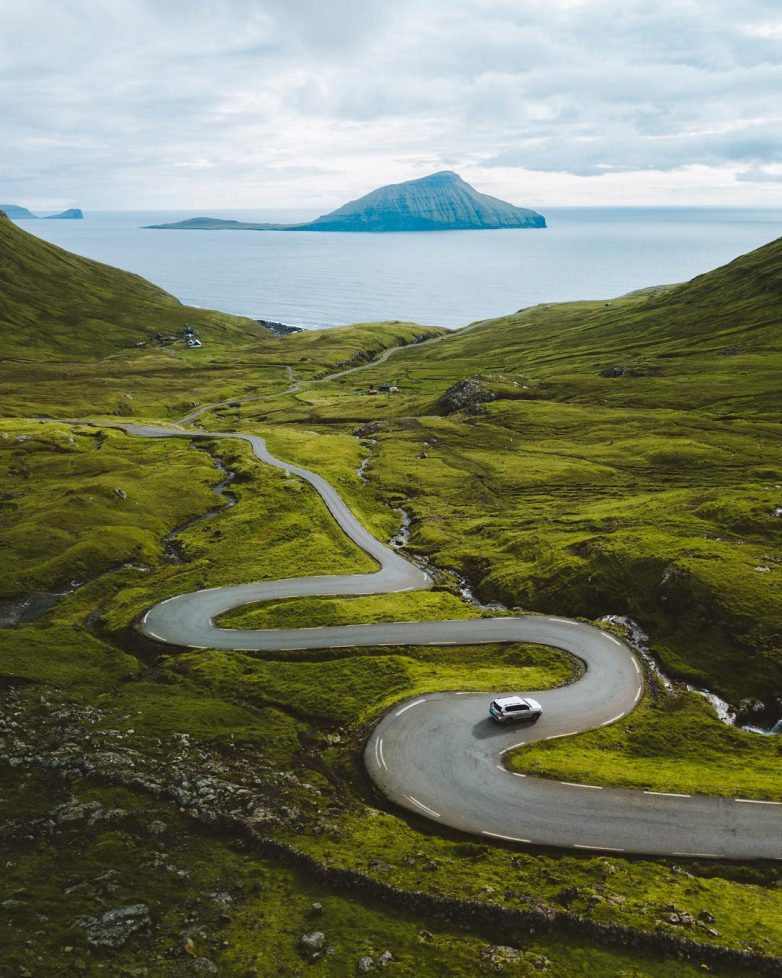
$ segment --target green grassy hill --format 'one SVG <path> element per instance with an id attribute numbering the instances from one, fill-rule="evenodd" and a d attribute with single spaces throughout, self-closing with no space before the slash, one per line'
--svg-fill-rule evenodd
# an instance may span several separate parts
<path id="1" fill-rule="evenodd" d="M 5 974 L 298 975 L 309 969 L 299 939 L 317 929 L 333 948 L 312 973 L 353 975 L 367 956 L 390 975 L 555 974 L 561 978 L 680 978 L 761 973 L 707 962 L 708 944 L 772 955 L 782 946 L 780 866 L 626 858 L 618 853 L 556 852 L 456 836 L 383 808 L 358 764 L 369 721 L 397 699 L 437 688 L 537 688 L 566 680 L 574 664 L 560 653 L 540 646 L 354 649 L 258 654 L 163 648 L 141 639 L 133 625 L 152 603 L 186 590 L 264 579 L 372 569 L 306 485 L 262 464 L 240 443 L 143 440 L 109 429 L 31 420 L 30 414 L 177 418 L 203 402 L 223 402 L 197 419 L 207 427 L 259 431 L 278 456 L 322 471 L 371 530 L 388 539 L 399 526 L 388 504 L 403 505 L 413 516 L 411 547 L 511 605 L 588 616 L 628 612 L 643 622 L 666 669 L 737 696 L 770 697 L 780 686 L 782 431 L 779 420 L 779 243 L 685 286 L 604 302 L 540 307 L 450 334 L 396 321 L 272 338 L 237 318 L 189 310 L 141 279 L 66 254 L 1 223 L 3 328 L 14 352 L 0 363 L 0 617 L 33 592 L 60 593 L 47 612 L 0 631 L 0 834 L 12 849 L 1 884 Z M 636 712 L 605 729 L 525 750 L 511 763 L 547 776 L 665 790 L 779 799 L 772 773 L 782 741 L 726 727 L 695 694 L 646 694 Z M 230 622 L 257 625 L 474 616 L 447 576 L 437 588 L 421 593 L 279 602 L 239 611 Z M 564 932 L 460 923 L 420 904 L 420 894 L 573 914 Z M 173 328 L 181 315 L 203 316 L 204 348 L 125 346 L 153 313 Z M 417 895 L 414 913 L 369 900 L 358 888 L 326 885 L 325 875 L 345 867 Z M 254 846 L 234 818 L 313 859 L 317 872 L 289 866 Z M 95 942 L 95 923 L 120 907 L 138 914 L 142 928 L 107 946 Z M 594 923 L 660 934 L 660 955 L 634 948 L 632 934 L 604 946 Z M 471 377 L 490 399 L 459 407 L 442 395 L 457 382 Z M 435 342 L 398 349 L 385 363 L 322 381 L 428 334 Z M 232 472 L 235 507 L 211 489 L 224 479 L 216 458 Z M 705 945 L 679 960 L 681 935 Z"/>
<path id="2" fill-rule="evenodd" d="M 251 320 L 226 314 L 184 306 L 174 297 L 140 277 L 69 253 L 24 231 L 0 213 L 0 325 L 5 355 L 38 360 L 43 358 L 74 359 L 102 357 L 139 342 L 149 342 L 155 333 L 180 336 L 185 323 L 192 323 L 206 341 L 257 343 L 267 332 Z"/>
<path id="3" fill-rule="evenodd" d="M 54 416 L 110 414 L 177 418 L 204 402 L 285 390 L 291 383 L 290 370 L 303 379 L 360 364 L 380 355 L 386 349 L 444 332 L 440 329 L 399 322 L 366 324 L 327 331 L 310 330 L 279 338 L 250 319 L 183 305 L 174 297 L 141 277 L 68 253 L 20 229 L 0 213 L 0 332 L 3 338 L 0 359 L 0 413 L 8 416 L 44 413 Z M 182 331 L 187 322 L 195 328 L 203 348 L 188 349 Z"/>
<path id="4" fill-rule="evenodd" d="M 732 701 L 755 695 L 767 702 L 782 685 L 782 564 L 780 560 L 782 488 L 782 393 L 782 239 L 687 284 L 604 302 L 543 305 L 466 328 L 425 347 L 400 351 L 390 364 L 247 411 L 246 422 L 303 423 L 351 433 L 370 418 L 380 422 L 367 474 L 389 501 L 406 506 L 414 517 L 411 547 L 467 575 L 485 596 L 529 609 L 577 615 L 631 614 L 651 631 L 656 651 L 671 673 L 719 690 Z M 454 384 L 471 377 L 488 401 L 452 411 L 442 396 Z M 386 379 L 401 387 L 398 396 L 368 397 L 368 384 Z M 350 393 L 359 382 L 367 396 Z"/>

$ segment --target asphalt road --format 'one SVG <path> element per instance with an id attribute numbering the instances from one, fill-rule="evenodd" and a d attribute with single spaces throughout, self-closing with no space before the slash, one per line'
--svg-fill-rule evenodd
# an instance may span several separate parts
<path id="1" fill-rule="evenodd" d="M 496 726 L 488 717 L 487 707 L 494 694 L 461 692 L 426 695 L 395 706 L 378 723 L 365 746 L 365 766 L 376 785 L 393 802 L 422 817 L 492 840 L 641 854 L 726 858 L 782 858 L 782 803 L 606 788 L 589 784 L 589 771 L 584 772 L 583 783 L 566 783 L 514 774 L 503 765 L 503 754 L 514 746 L 569 735 L 616 721 L 635 708 L 643 693 L 643 672 L 631 650 L 614 636 L 586 624 L 548 616 L 484 618 L 470 620 L 268 630 L 222 629 L 213 623 L 220 614 L 250 602 L 302 596 L 375 594 L 427 588 L 432 582 L 427 574 L 367 532 L 334 489 L 324 478 L 271 456 L 262 438 L 246 434 L 196 433 L 148 426 L 120 425 L 130 434 L 147 437 L 230 438 L 248 441 L 258 459 L 310 482 L 347 535 L 378 562 L 379 570 L 371 574 L 306 577 L 207 589 L 170 598 L 150 608 L 139 625 L 148 637 L 176 645 L 200 648 L 277 651 L 297 649 L 493 643 L 527 641 L 558 647 L 580 658 L 587 666 L 582 678 L 570 686 L 532 693 L 544 706 L 543 716 L 533 725 Z"/>

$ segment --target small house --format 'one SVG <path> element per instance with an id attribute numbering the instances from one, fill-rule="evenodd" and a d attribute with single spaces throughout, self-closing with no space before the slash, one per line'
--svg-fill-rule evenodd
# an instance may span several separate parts
<path id="1" fill-rule="evenodd" d="M 398 392 L 399 388 L 395 385 L 388 383 L 384 383 L 379 385 L 378 386 L 378 390 L 383 393 L 393 393 Z"/>
<path id="2" fill-rule="evenodd" d="M 187 339 L 187 346 L 192 349 L 199 348 L 203 347 L 201 341 L 196 338 L 192 336 Z"/>

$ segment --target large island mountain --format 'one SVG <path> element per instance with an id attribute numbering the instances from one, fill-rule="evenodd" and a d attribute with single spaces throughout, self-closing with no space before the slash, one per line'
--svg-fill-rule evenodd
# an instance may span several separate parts
<path id="1" fill-rule="evenodd" d="M 515 228 L 541 228 L 546 226 L 545 218 L 534 211 L 522 208 L 477 191 L 454 172 L 442 171 L 423 178 L 382 187 L 308 224 L 299 226 L 299 230 L 383 232 Z"/>
<path id="2" fill-rule="evenodd" d="M 157 229 L 331 231 L 373 232 L 430 231 L 524 228 L 546 228 L 545 218 L 533 210 L 525 209 L 477 191 L 454 172 L 442 171 L 422 178 L 379 188 L 370 193 L 310 222 L 296 225 L 278 225 L 201 217 L 175 223 L 150 226 Z"/>

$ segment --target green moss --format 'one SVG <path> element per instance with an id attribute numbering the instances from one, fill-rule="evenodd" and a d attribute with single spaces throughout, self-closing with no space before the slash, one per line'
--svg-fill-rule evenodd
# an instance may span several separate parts
<path id="1" fill-rule="evenodd" d="M 220 617 L 219 625 L 229 628 L 275 628 L 329 626 L 365 623 L 457 619 L 478 617 L 477 609 L 448 591 L 422 591 L 351 598 L 312 598 L 265 602 L 257 605 L 244 606 Z"/>
<path id="2" fill-rule="evenodd" d="M 647 700 L 632 714 L 609 727 L 557 741 L 533 745 L 506 757 L 513 769 L 564 780 L 574 780 L 588 771 L 590 782 L 652 790 L 782 800 L 782 790 L 777 773 L 782 753 L 780 738 L 759 736 L 727 726 L 716 718 L 712 709 L 701 697 L 690 693 L 666 694 L 656 701 Z"/>
<path id="3" fill-rule="evenodd" d="M 523 976 L 547 961 L 549 971 L 563 978 L 586 978 L 597 973 L 608 978 L 694 978 L 698 964 L 648 958 L 640 965 L 633 955 L 574 942 L 566 938 L 507 934 L 491 939 L 479 933 L 464 932 L 435 919 L 425 919 L 324 888 L 307 877 L 232 846 L 228 840 L 182 817 L 176 808 L 123 788 L 70 784 L 49 773 L 23 773 L 0 764 L 0 817 L 36 825 L 59 805 L 97 804 L 104 814 L 63 823 L 40 837 L 26 835 L 5 863 L 0 898 L 11 902 L 3 907 L 3 971 L 8 974 L 40 973 L 49 976 L 150 973 L 165 978 L 195 973 L 195 957 L 212 961 L 222 975 L 297 975 L 310 968 L 335 978 L 355 972 L 358 959 L 391 950 L 393 973 L 404 976 L 474 975 L 487 969 L 487 955 L 498 938 L 523 950 L 522 958 L 504 971 Z M 91 947 L 79 921 L 131 903 L 143 903 L 148 909 L 153 927 L 114 949 Z M 333 951 L 312 966 L 305 963 L 298 946 L 302 934 L 322 929 Z"/>
<path id="4" fill-rule="evenodd" d="M 544 647 L 521 645 L 512 647 L 494 646 L 405 649 L 404 653 L 386 650 L 371 652 L 357 651 L 352 655 L 341 649 L 337 659 L 327 650 L 320 661 L 312 661 L 313 653 L 287 661 L 267 661 L 237 652 L 190 652 L 169 661 L 167 668 L 196 684 L 215 691 L 221 696 L 234 697 L 256 704 L 275 704 L 312 721 L 327 724 L 355 724 L 403 697 L 425 691 L 460 689 L 493 691 L 505 688 L 541 688 L 567 681 L 572 675 L 572 662 L 562 653 Z"/>

